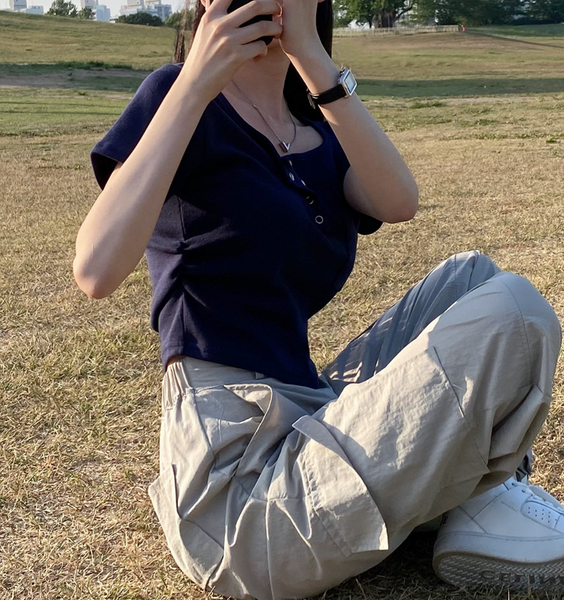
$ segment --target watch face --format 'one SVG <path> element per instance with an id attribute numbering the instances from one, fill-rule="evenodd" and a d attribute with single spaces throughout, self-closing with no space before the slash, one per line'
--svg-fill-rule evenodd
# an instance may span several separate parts
<path id="1" fill-rule="evenodd" d="M 343 80 L 343 85 L 346 89 L 348 95 L 352 95 L 356 89 L 357 83 L 351 71 L 347 71 Z"/>

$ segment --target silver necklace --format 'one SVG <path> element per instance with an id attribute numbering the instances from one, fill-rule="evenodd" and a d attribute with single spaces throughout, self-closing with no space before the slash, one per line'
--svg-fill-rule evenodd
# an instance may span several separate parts
<path id="1" fill-rule="evenodd" d="M 293 117 L 289 111 L 289 114 L 293 124 L 294 132 L 293 137 L 290 142 L 286 142 L 280 139 L 279 137 L 271 126 L 266 118 L 258 107 L 235 82 L 236 81 L 230 80 L 239 92 L 253 107 L 258 113 L 267 126 L 279 142 L 279 146 L 284 153 L 288 153 L 297 136 L 297 129 L 296 124 Z"/>

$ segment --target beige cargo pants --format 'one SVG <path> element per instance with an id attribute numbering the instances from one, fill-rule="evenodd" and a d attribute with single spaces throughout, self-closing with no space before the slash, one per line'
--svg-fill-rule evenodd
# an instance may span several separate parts
<path id="1" fill-rule="evenodd" d="M 486 257 L 473 251 L 451 257 L 433 271 L 365 332 L 353 341 L 321 375 L 319 390 L 289 385 L 256 373 L 188 358 L 170 366 L 164 379 L 160 475 L 149 491 L 173 556 L 182 570 L 199 585 L 236 598 L 300 598 L 320 592 L 379 563 L 404 540 L 414 528 L 513 475 L 547 415 L 554 372 L 561 339 L 560 327 L 552 309 L 527 280 L 501 271 Z"/>

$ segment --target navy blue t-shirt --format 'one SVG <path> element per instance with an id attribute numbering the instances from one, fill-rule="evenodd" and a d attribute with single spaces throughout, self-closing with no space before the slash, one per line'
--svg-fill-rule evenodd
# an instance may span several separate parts
<path id="1" fill-rule="evenodd" d="M 358 233 L 373 233 L 381 223 L 358 213 L 344 201 L 343 182 L 349 163 L 328 123 L 300 120 L 316 129 L 324 139 L 321 145 L 307 152 L 280 156 L 270 141 L 242 119 L 222 94 L 209 103 L 194 133 L 175 176 L 146 252 L 153 289 L 151 324 L 160 334 L 163 364 L 179 354 L 259 372 L 288 383 L 317 388 L 317 372 L 310 358 L 307 334 L 307 320 L 328 303 L 342 287 L 353 268 Z M 169 64 L 148 75 L 124 113 L 92 151 L 93 168 L 100 187 L 104 187 L 117 162 L 124 162 L 133 150 L 180 71 L 181 65 Z"/>

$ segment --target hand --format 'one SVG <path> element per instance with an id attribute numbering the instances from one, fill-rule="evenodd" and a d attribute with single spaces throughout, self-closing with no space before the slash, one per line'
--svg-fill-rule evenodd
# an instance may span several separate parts
<path id="1" fill-rule="evenodd" d="M 203 95 L 209 102 L 222 91 L 243 64 L 249 60 L 266 55 L 268 46 L 257 38 L 267 36 L 280 37 L 283 28 L 277 20 L 263 20 L 244 27 L 239 26 L 256 16 L 269 14 L 279 18 L 281 11 L 280 4 L 275 0 L 254 0 L 230 13 L 226 12 L 232 0 L 216 0 L 211 4 L 206 0 L 206 12 L 202 18 L 181 75 L 182 79 L 190 81 L 191 89 L 197 87 L 198 93 Z"/>

